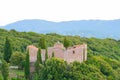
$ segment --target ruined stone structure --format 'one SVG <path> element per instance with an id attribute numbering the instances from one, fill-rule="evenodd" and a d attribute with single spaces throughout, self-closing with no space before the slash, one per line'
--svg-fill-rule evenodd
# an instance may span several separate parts
<path id="1" fill-rule="evenodd" d="M 53 47 L 48 47 L 48 56 L 49 58 L 52 57 L 52 53 L 54 52 L 54 56 L 58 58 L 62 59 L 68 62 L 69 63 L 76 61 L 81 62 L 88 60 L 87 59 L 87 44 L 77 45 L 76 45 L 72 47 L 68 47 L 66 50 L 65 47 L 62 45 L 64 44 L 62 44 L 58 42 L 59 43 L 55 43 Z M 36 62 L 37 58 L 37 54 L 38 48 L 32 45 L 28 46 L 30 58 L 30 61 L 31 65 L 30 63 L 31 67 L 30 66 L 31 73 L 34 69 L 34 63 Z M 43 62 L 45 59 L 45 49 L 42 49 L 41 52 Z"/>

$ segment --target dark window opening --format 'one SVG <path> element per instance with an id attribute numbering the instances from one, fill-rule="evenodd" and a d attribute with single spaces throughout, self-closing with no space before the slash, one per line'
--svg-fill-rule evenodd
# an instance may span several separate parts
<path id="1" fill-rule="evenodd" d="M 77 47 L 72 47 L 75 48 Z"/>
<path id="2" fill-rule="evenodd" d="M 75 52 L 76 51 L 73 51 L 73 55 Z"/>

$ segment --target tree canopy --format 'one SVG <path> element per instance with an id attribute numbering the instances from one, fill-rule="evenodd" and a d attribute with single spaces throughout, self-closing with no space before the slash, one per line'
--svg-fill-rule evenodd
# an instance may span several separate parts
<path id="1" fill-rule="evenodd" d="M 11 53 L 12 57 L 17 51 L 20 54 L 25 54 L 26 50 L 26 47 L 31 44 L 35 45 L 35 46 L 39 47 L 40 39 L 43 37 L 45 37 L 45 41 L 47 42 L 47 46 L 49 47 L 54 45 L 55 42 L 59 41 L 64 44 L 64 41 L 65 37 L 67 37 L 67 38 L 70 42 L 69 46 L 85 43 L 88 45 L 87 54 L 88 54 L 87 61 L 83 62 L 84 63 L 75 62 L 68 64 L 62 60 L 54 58 L 48 59 L 46 60 L 45 64 L 39 64 L 40 72 L 39 71 L 37 75 L 40 79 L 47 80 L 47 79 L 51 80 L 54 78 L 57 80 L 61 80 L 59 79 L 66 80 L 120 80 L 120 44 L 120 40 L 111 39 L 109 38 L 103 39 L 91 38 L 87 38 L 78 36 L 65 36 L 57 34 L 52 33 L 48 34 L 39 34 L 32 32 L 19 32 L 12 30 L 8 31 L 3 29 L 0 29 L 0 58 L 1 60 L 5 58 L 4 53 L 8 51 L 10 49 L 8 48 L 7 47 L 5 51 L 5 48 L 6 37 L 8 37 L 9 43 L 7 43 L 7 45 L 10 43 L 12 47 L 12 51 L 13 55 Z M 14 60 L 10 60 L 10 62 L 14 62 Z M 41 71 L 45 73 L 44 74 L 40 73 Z M 48 76 L 44 79 L 42 79 L 46 76 Z M 59 77 L 58 74 L 61 74 Z M 54 74 L 55 76 L 51 75 Z M 12 63 L 9 64 L 12 65 Z M 18 65 L 20 64 L 15 64 Z M 7 57 L 6 59 L 8 59 Z M 17 60 L 16 58 L 15 60 Z M 19 60 L 19 57 L 18 58 Z M 44 77 L 41 77 L 42 76 Z"/>

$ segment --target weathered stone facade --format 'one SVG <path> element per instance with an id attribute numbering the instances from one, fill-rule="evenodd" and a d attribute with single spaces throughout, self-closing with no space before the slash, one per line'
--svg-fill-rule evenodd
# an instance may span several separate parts
<path id="1" fill-rule="evenodd" d="M 76 61 L 81 62 L 88 60 L 87 59 L 87 44 L 77 45 L 76 45 L 72 47 L 68 47 L 66 50 L 65 47 L 62 45 L 64 44 L 62 44 L 58 42 L 59 43 L 54 44 L 54 46 L 52 47 L 48 47 L 48 56 L 49 58 L 52 57 L 52 53 L 54 52 L 54 56 L 58 58 L 62 59 L 68 62 L 69 63 Z M 32 45 L 31 45 L 29 46 L 28 46 L 30 58 L 30 63 L 32 63 L 31 66 L 32 69 L 33 67 L 32 68 L 33 64 L 33 62 L 34 64 L 37 59 L 37 54 L 38 48 Z M 45 58 L 45 50 L 43 49 L 41 51 L 42 59 L 44 62 Z"/>

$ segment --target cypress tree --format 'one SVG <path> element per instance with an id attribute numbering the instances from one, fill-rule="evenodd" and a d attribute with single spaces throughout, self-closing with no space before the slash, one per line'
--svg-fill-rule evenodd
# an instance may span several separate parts
<path id="1" fill-rule="evenodd" d="M 41 37 L 43 38 L 40 38 L 39 47 L 42 49 L 46 49 L 46 42 L 45 37 Z"/>
<path id="2" fill-rule="evenodd" d="M 38 51 L 37 56 L 37 60 L 35 64 L 35 70 L 38 75 L 40 70 L 41 70 L 40 65 L 42 65 L 42 59 L 41 52 L 41 48 L 39 48 Z"/>
<path id="3" fill-rule="evenodd" d="M 52 57 L 54 57 L 54 52 L 52 52 Z"/>
<path id="4" fill-rule="evenodd" d="M 48 51 L 46 47 L 45 58 L 45 62 L 48 58 Z"/>
<path id="5" fill-rule="evenodd" d="M 11 44 L 8 38 L 6 36 L 6 39 L 4 49 L 4 60 L 9 63 L 10 62 L 10 58 L 12 54 L 12 49 Z"/>
<path id="6" fill-rule="evenodd" d="M 38 75 L 39 73 L 39 63 L 38 59 L 35 63 L 35 70 Z"/>
<path id="7" fill-rule="evenodd" d="M 29 54 L 29 50 L 28 50 L 26 55 L 25 68 L 25 77 L 26 79 L 30 79 L 30 67 Z"/>
<path id="8" fill-rule="evenodd" d="M 1 72 L 3 77 L 3 80 L 8 80 L 9 72 L 9 64 L 4 60 L 2 60 Z"/>
<path id="9" fill-rule="evenodd" d="M 66 49 L 70 46 L 70 42 L 67 38 L 66 36 L 64 39 L 64 46 Z"/>
<path id="10" fill-rule="evenodd" d="M 35 64 L 35 70 L 37 74 L 39 74 L 40 66 L 38 65 L 42 64 L 42 60 L 41 53 L 41 49 L 39 47 L 37 54 L 37 60 Z"/>
<path id="11" fill-rule="evenodd" d="M 42 64 L 42 58 L 41 53 L 41 49 L 39 47 L 37 55 L 37 61 L 39 61 L 39 64 Z"/>

